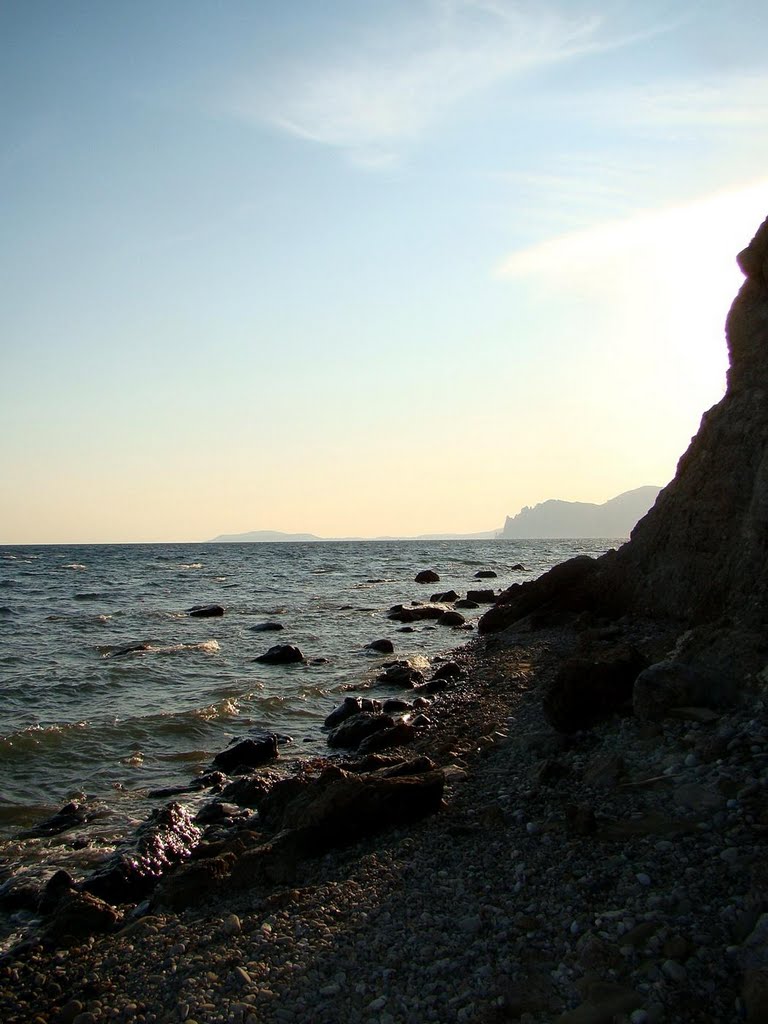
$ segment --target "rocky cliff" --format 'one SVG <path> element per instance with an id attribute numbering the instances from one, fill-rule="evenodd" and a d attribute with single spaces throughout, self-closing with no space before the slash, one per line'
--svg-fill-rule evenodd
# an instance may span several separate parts
<path id="1" fill-rule="evenodd" d="M 533 507 L 525 507 L 515 517 L 507 517 L 501 534 L 502 538 L 515 539 L 538 538 L 626 538 L 640 518 L 645 515 L 656 499 L 660 488 L 653 486 L 644 486 L 623 493 L 601 504 L 550 499 Z"/>
<path id="2" fill-rule="evenodd" d="M 764 625 L 768 616 L 768 218 L 748 246 L 736 258 L 746 277 L 727 318 L 726 333 L 730 362 L 727 391 L 722 401 L 704 414 L 699 431 L 679 463 L 674 480 L 661 492 L 652 510 L 637 524 L 628 543 L 598 560 L 581 559 L 567 571 L 558 566 L 562 584 L 549 573 L 537 581 L 508 589 L 481 622 L 482 632 L 501 630 L 536 609 L 575 611 L 586 610 L 616 616 L 628 612 L 673 619 L 692 626 L 707 623 L 753 630 Z"/>

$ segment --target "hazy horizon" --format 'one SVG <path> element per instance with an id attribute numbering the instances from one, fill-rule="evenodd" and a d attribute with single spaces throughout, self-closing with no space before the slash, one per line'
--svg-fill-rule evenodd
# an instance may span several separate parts
<path id="1" fill-rule="evenodd" d="M 218 8 L 198 1 L 115 5 L 11 0 L 0 7 L 0 111 L 1 347 L 0 544 L 167 542 L 272 528 L 337 537 L 480 532 L 521 508 L 552 498 L 599 503 L 650 480 L 666 485 L 704 412 L 723 396 L 727 360 L 722 324 L 742 279 L 734 260 L 768 212 L 768 79 L 762 50 L 767 12 L 753 0 L 737 0 L 726 7 L 603 0 L 538 3 L 503 0 L 398 0 L 260 5 L 238 0 Z"/>

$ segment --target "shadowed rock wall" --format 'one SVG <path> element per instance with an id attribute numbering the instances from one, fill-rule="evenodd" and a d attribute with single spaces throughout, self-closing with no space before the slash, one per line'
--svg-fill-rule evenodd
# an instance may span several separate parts
<path id="1" fill-rule="evenodd" d="M 482 633 L 502 629 L 538 608 L 571 611 L 587 609 L 610 614 L 632 611 L 699 624 L 726 619 L 735 625 L 755 627 L 768 621 L 768 217 L 737 261 L 746 278 L 727 317 L 726 332 L 730 362 L 727 391 L 722 401 L 704 414 L 699 431 L 680 460 L 674 480 L 661 492 L 654 506 L 636 526 L 627 545 L 597 560 L 580 559 L 557 568 L 532 583 L 510 587 L 480 622 Z"/>
<path id="2" fill-rule="evenodd" d="M 746 277 L 725 323 L 730 362 L 727 392 L 722 401 L 704 414 L 699 431 L 680 460 L 674 480 L 661 493 L 654 506 L 633 531 L 630 541 L 618 551 L 612 570 L 618 586 L 626 588 L 631 605 L 641 611 L 671 616 L 695 623 L 728 617 L 753 626 L 768 617 L 768 218 L 737 260 Z"/>

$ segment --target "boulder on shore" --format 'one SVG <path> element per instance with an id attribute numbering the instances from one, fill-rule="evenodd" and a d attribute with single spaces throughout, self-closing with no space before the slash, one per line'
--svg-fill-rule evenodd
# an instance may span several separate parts
<path id="1" fill-rule="evenodd" d="M 647 660 L 634 648 L 626 647 L 608 651 L 598 659 L 582 658 L 571 658 L 561 665 L 544 698 L 544 713 L 549 722 L 560 732 L 571 733 L 588 728 L 618 712 L 631 710 L 632 692 L 635 681 L 640 673 L 647 665 Z"/>

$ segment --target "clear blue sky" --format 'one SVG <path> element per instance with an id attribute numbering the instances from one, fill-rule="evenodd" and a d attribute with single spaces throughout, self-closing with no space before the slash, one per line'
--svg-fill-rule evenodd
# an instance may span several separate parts
<path id="1" fill-rule="evenodd" d="M 734 259 L 768 211 L 768 16 L 763 3 L 522 2 L 466 0 L 111 3 L 4 0 L 0 19 L 0 542 L 184 540 L 261 528 L 364 535 L 493 529 L 521 507 L 550 497 L 600 501 L 637 485 L 667 482 L 704 409 L 720 398 L 724 385 L 723 319 L 740 280 Z"/>

